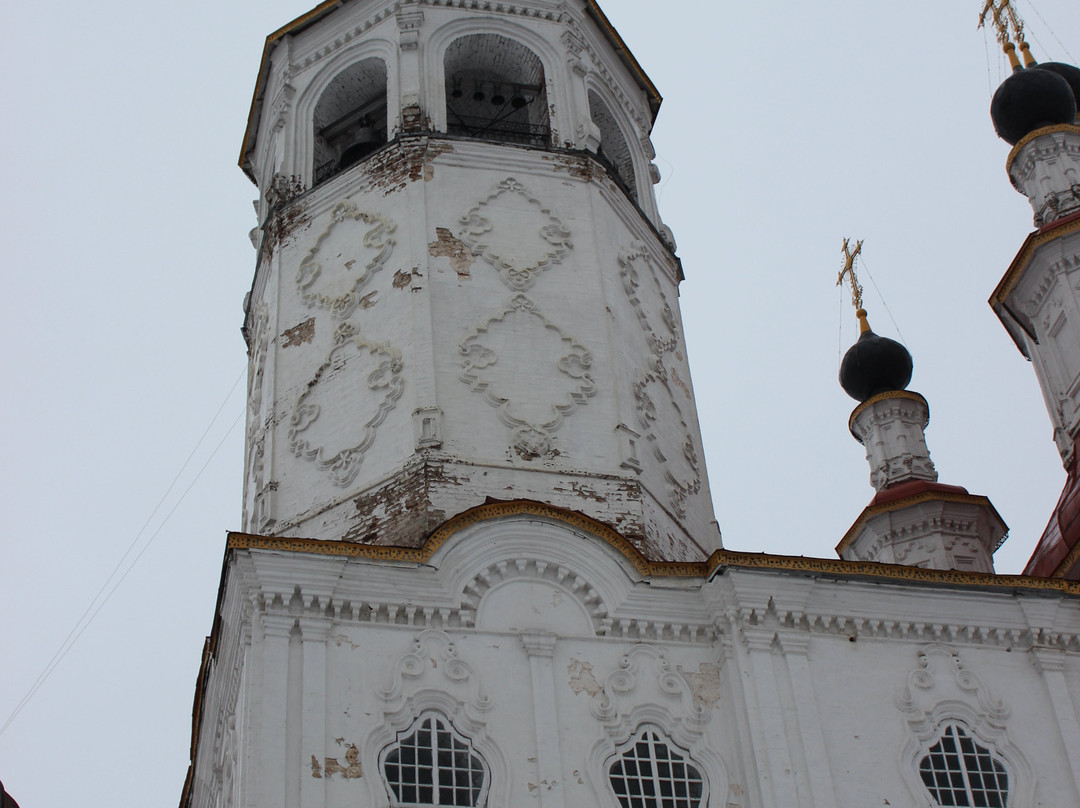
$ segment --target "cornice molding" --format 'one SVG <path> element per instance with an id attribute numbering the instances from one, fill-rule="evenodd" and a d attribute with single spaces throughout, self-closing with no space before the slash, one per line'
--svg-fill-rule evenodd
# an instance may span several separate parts
<path id="1" fill-rule="evenodd" d="M 644 577 L 711 578 L 727 569 L 768 570 L 798 574 L 812 574 L 833 577 L 991 590 L 1028 590 L 1059 593 L 1080 598 L 1080 583 L 1056 578 L 926 569 L 901 565 L 718 550 L 704 562 L 668 562 L 648 560 L 625 538 L 611 528 L 583 514 L 528 500 L 485 503 L 457 515 L 432 532 L 420 548 L 412 548 L 286 537 L 273 537 L 235 532 L 228 534 L 227 550 L 257 549 L 356 558 L 379 562 L 425 563 L 454 535 L 467 527 L 492 519 L 523 515 L 538 516 L 586 531 L 612 546 Z M 934 492 L 867 509 L 876 513 L 924 500 L 953 500 L 966 503 L 990 504 L 985 497 Z"/>
<path id="2" fill-rule="evenodd" d="M 851 545 L 869 520 L 874 517 L 884 513 L 908 508 L 926 502 L 949 502 L 982 506 L 987 508 L 1004 524 L 990 500 L 986 496 L 936 491 L 932 490 L 877 505 L 871 505 L 865 508 L 854 524 L 850 527 L 836 547 L 836 552 L 840 554 Z M 896 565 L 903 569 L 916 569 L 900 565 Z"/>
<path id="3" fill-rule="evenodd" d="M 896 390 L 876 394 L 859 404 L 851 413 L 848 424 L 850 433 L 861 443 L 862 441 L 854 430 L 855 421 L 864 411 L 879 402 L 889 400 L 905 400 L 921 404 L 925 409 L 926 413 L 923 428 L 929 425 L 929 405 L 925 398 L 917 392 L 905 390 Z"/>
<path id="4" fill-rule="evenodd" d="M 1011 150 L 1006 160 L 1006 169 L 1010 174 L 1014 162 L 1021 150 L 1036 138 L 1058 132 L 1064 132 L 1076 134 L 1080 134 L 1080 127 L 1075 124 L 1057 124 L 1038 128 L 1029 133 L 1019 140 Z"/>
<path id="5" fill-rule="evenodd" d="M 1036 252 L 1042 246 L 1061 237 L 1080 231 L 1080 212 L 1053 222 L 1029 235 L 991 296 L 987 302 L 1001 315 L 1000 311 Z"/>
<path id="6" fill-rule="evenodd" d="M 818 574 L 823 576 L 922 584 L 938 587 L 959 587 L 989 590 L 1024 590 L 1055 591 L 1067 596 L 1080 597 L 1080 582 L 1072 582 L 1057 578 L 1045 578 L 1028 576 L 927 569 L 916 567 L 869 562 L 822 559 L 812 557 L 741 553 L 725 550 L 716 550 L 710 558 L 710 576 L 727 568 Z"/>
<path id="7" fill-rule="evenodd" d="M 583 514 L 528 500 L 515 500 L 503 502 L 493 502 L 478 506 L 455 516 L 431 533 L 420 547 L 412 548 L 299 538 L 262 536 L 246 533 L 233 532 L 228 535 L 227 550 L 260 549 L 343 557 L 362 558 L 366 560 L 424 564 L 456 533 L 472 525 L 498 518 L 525 515 L 542 517 L 588 532 L 612 546 L 644 577 L 705 577 L 709 569 L 709 562 L 657 562 L 646 559 L 631 542 L 611 528 Z"/>

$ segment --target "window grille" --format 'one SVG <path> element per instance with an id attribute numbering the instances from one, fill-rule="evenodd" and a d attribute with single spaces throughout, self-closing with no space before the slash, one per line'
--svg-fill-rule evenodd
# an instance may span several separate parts
<path id="1" fill-rule="evenodd" d="M 624 748 L 609 770 L 610 782 L 622 808 L 701 808 L 705 783 L 700 772 L 681 755 L 666 744 L 658 734 L 651 730 L 643 730 Z"/>
<path id="2" fill-rule="evenodd" d="M 919 764 L 921 778 L 938 806 L 969 806 L 973 808 L 1008 808 L 1008 776 L 1003 764 L 987 749 L 979 745 L 959 726 L 950 723 L 945 729 L 941 737 Z"/>
<path id="3" fill-rule="evenodd" d="M 481 805 L 486 792 L 487 776 L 483 761 L 472 749 L 471 744 L 455 732 L 439 715 L 429 713 L 424 715 L 391 746 L 382 755 L 383 776 L 392 795 L 394 808 L 410 808 L 421 806 L 437 806 L 441 808 L 475 808 Z"/>

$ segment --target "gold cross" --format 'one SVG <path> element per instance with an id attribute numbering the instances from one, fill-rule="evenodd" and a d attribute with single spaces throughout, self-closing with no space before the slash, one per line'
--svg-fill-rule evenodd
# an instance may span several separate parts
<path id="1" fill-rule="evenodd" d="M 1035 62 L 1030 55 L 1029 48 L 1024 36 L 1024 24 L 1009 0 L 987 0 L 979 16 L 979 28 L 985 27 L 988 14 L 992 13 L 996 37 L 1012 61 L 1015 51 L 1010 39 L 1015 38 L 1016 44 L 1024 56 L 1025 66 L 1031 66 Z"/>
<path id="2" fill-rule="evenodd" d="M 863 241 L 857 240 L 854 250 L 850 249 L 848 238 L 844 238 L 842 250 L 844 257 L 844 262 L 837 281 L 837 286 L 842 286 L 845 275 L 849 276 L 852 292 L 852 304 L 858 313 L 862 309 L 862 287 L 858 282 L 855 270 L 855 259 L 861 252 Z"/>

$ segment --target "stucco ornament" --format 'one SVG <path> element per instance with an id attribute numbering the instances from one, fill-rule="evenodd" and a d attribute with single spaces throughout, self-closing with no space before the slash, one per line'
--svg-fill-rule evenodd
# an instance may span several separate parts
<path id="1" fill-rule="evenodd" d="M 375 440 L 376 430 L 401 397 L 403 388 L 401 352 L 385 343 L 369 342 L 354 335 L 354 328 L 344 323 L 335 336 L 337 343 L 294 406 L 288 432 L 289 445 L 295 455 L 314 462 L 327 471 L 335 485 L 344 486 L 350 483 L 359 471 L 365 453 Z M 331 407 L 343 400 L 350 401 L 350 425 L 357 424 L 354 429 L 342 429 L 339 420 L 331 424 L 319 420 L 324 405 Z M 359 364 L 368 371 L 343 373 L 347 364 Z M 366 385 L 357 387 L 348 382 L 356 378 L 366 378 Z"/>
<path id="2" fill-rule="evenodd" d="M 329 223 L 299 267 L 296 277 L 297 290 L 302 300 L 309 306 L 328 310 L 339 319 L 345 320 L 357 309 L 361 299 L 360 292 L 375 273 L 385 265 L 396 243 L 393 236 L 396 226 L 385 217 L 359 210 L 351 201 L 338 202 L 331 212 Z"/>
<path id="3" fill-rule="evenodd" d="M 700 699 L 682 667 L 671 665 L 663 649 L 650 645 L 634 645 L 620 660 L 619 667 L 604 677 L 603 686 L 590 700 L 590 711 L 602 728 L 604 736 L 590 751 L 588 771 L 591 776 L 607 772 L 618 747 L 643 726 L 655 727 L 658 733 L 682 749 L 705 774 L 707 793 L 726 794 L 728 778 L 722 762 L 708 747 L 704 733 L 713 713 L 712 705 Z M 617 806 L 607 782 L 596 782 L 596 788 L 606 806 Z M 706 796 L 701 805 L 709 804 Z"/>
<path id="4" fill-rule="evenodd" d="M 568 414 L 596 392 L 590 372 L 592 356 L 589 350 L 545 318 L 525 295 L 516 295 L 505 310 L 478 327 L 458 345 L 462 357 L 460 379 L 497 409 L 500 419 L 513 430 L 513 449 L 522 459 L 531 460 L 551 452 L 551 437 Z M 521 368 L 529 368 L 529 383 L 523 384 Z"/>
<path id="5" fill-rule="evenodd" d="M 643 244 L 636 243 L 620 252 L 618 259 L 623 287 L 641 328 L 649 354 L 648 365 L 635 371 L 633 387 L 637 424 L 650 447 L 653 456 L 661 465 L 663 475 L 668 487 L 669 504 L 680 518 L 686 518 L 686 499 L 701 490 L 701 471 L 698 450 L 681 408 L 692 404 L 692 396 L 687 383 L 689 373 L 681 347 L 682 342 L 677 319 L 657 276 L 660 271 Z M 640 294 L 642 283 L 651 287 L 647 293 Z"/>
<path id="6" fill-rule="evenodd" d="M 917 665 L 908 673 L 905 683 L 894 702 L 907 720 L 910 737 L 902 755 L 901 772 L 909 787 L 920 801 L 930 797 L 919 773 L 919 764 L 950 724 L 957 727 L 1004 765 L 1008 776 L 1009 805 L 1032 805 L 1034 786 L 1030 765 L 1008 738 L 1007 727 L 1010 711 L 1004 700 L 992 692 L 973 671 L 966 669 L 956 649 L 942 643 L 932 643 L 919 648 Z"/>
<path id="7" fill-rule="evenodd" d="M 513 291 L 522 292 L 532 287 L 541 273 L 561 261 L 572 248 L 571 233 L 555 215 L 529 192 L 523 184 L 512 178 L 508 178 L 499 184 L 493 192 L 475 205 L 461 218 L 459 239 L 476 255 L 480 256 L 497 270 L 503 282 Z"/>

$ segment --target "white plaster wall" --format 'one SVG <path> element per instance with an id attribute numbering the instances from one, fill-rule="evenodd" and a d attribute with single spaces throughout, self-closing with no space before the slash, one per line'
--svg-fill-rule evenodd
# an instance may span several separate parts
<path id="1" fill-rule="evenodd" d="M 214 805 L 215 780 L 206 767 L 246 746 L 254 777 L 243 777 L 239 805 L 388 806 L 378 771 L 378 753 L 425 708 L 439 709 L 474 745 L 491 767 L 492 790 L 487 804 L 618 808 L 605 777 L 614 748 L 644 723 L 659 727 L 709 779 L 710 806 L 846 806 L 923 804 L 917 773 L 920 726 L 936 733 L 942 720 L 961 717 L 1007 761 L 1016 805 L 1071 805 L 1080 798 L 1075 769 L 1080 683 L 1080 620 L 1075 599 L 1060 594 L 806 577 L 786 572 L 729 569 L 708 582 L 693 578 L 642 579 L 626 557 L 586 532 L 537 516 L 490 519 L 459 531 L 424 565 L 255 550 L 235 553 L 223 603 L 253 602 L 254 614 L 228 608 L 218 648 L 228 649 L 251 619 L 254 630 L 251 664 L 259 674 L 215 664 L 204 704 L 228 714 L 228 698 L 257 706 L 244 712 L 242 731 L 223 746 L 208 715 L 202 725 L 195 805 Z M 343 765 L 350 745 L 356 745 L 359 770 L 327 768 L 327 757 Z"/>

